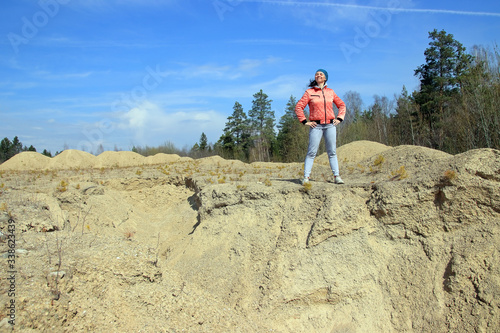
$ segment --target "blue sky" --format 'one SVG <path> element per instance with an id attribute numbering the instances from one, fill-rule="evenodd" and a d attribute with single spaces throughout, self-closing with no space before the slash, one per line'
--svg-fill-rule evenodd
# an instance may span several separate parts
<path id="1" fill-rule="evenodd" d="M 96 152 L 101 143 L 105 150 L 129 150 L 134 146 L 157 146 L 169 141 L 179 148 L 191 147 L 204 131 L 212 144 L 218 140 L 237 100 L 247 113 L 252 105 L 253 95 L 261 89 L 270 97 L 278 122 L 291 95 L 301 97 L 316 69 L 325 68 L 329 73 L 329 85 L 342 98 L 348 90 L 360 93 L 367 108 L 375 95 L 391 97 L 401 92 L 403 85 L 411 92 L 419 86 L 413 71 L 425 61 L 423 53 L 429 44 L 428 33 L 436 28 L 450 33 L 469 50 L 474 44 L 492 48 L 500 40 L 500 1 L 452 1 L 380 0 L 366 1 L 350 0 L 328 1 L 161 0 L 2 0 L 0 17 L 0 138 L 18 136 L 24 145 L 34 145 L 39 152 L 46 148 L 53 153 L 68 148 Z"/>

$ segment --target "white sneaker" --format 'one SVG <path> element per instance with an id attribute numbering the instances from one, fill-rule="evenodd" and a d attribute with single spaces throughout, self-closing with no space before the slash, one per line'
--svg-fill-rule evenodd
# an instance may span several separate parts
<path id="1" fill-rule="evenodd" d="M 304 177 L 302 180 L 302 185 L 303 185 L 310 182 L 310 181 L 309 177 Z"/>
<path id="2" fill-rule="evenodd" d="M 341 178 L 340 176 L 334 176 L 334 183 L 337 184 L 344 184 L 344 182 Z"/>

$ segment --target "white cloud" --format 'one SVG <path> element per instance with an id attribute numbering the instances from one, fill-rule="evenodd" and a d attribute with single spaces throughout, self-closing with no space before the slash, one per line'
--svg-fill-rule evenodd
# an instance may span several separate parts
<path id="1" fill-rule="evenodd" d="M 152 126 L 156 126 L 161 123 L 165 121 L 166 115 L 159 108 L 158 106 L 150 102 L 146 101 L 140 105 L 129 110 L 122 115 L 118 126 L 119 128 L 132 131 L 132 132 L 137 139 L 142 140 L 147 130 Z"/>
<path id="2" fill-rule="evenodd" d="M 145 126 L 148 115 L 148 110 L 144 108 L 140 107 L 136 107 L 127 112 L 124 116 L 127 122 L 125 123 L 132 129 L 134 129 L 143 130 Z"/>
<path id="3" fill-rule="evenodd" d="M 118 129 L 127 133 L 134 145 L 145 145 L 154 146 L 169 141 L 179 145 L 191 145 L 198 141 L 202 132 L 205 132 L 208 138 L 214 142 L 218 140 L 227 119 L 222 113 L 214 110 L 188 109 L 176 110 L 168 112 L 164 110 L 154 103 L 148 101 L 122 114 L 119 120 Z"/>

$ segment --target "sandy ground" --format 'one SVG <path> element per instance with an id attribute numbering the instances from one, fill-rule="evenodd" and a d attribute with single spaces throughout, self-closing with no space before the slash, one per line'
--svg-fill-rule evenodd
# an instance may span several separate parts
<path id="1" fill-rule="evenodd" d="M 390 147 L 367 141 L 359 141 L 337 148 L 344 185 L 334 185 L 325 154 L 316 158 L 310 187 L 301 186 L 302 163 L 245 163 L 212 157 L 195 160 L 162 154 L 146 158 L 131 152 L 105 152 L 98 156 L 70 149 L 53 158 L 25 151 L 0 166 L 0 221 L 1 241 L 0 331 L 45 332 L 91 331 L 96 332 L 498 332 L 500 328 L 500 152 L 484 148 L 454 156 L 427 148 L 411 146 Z"/>

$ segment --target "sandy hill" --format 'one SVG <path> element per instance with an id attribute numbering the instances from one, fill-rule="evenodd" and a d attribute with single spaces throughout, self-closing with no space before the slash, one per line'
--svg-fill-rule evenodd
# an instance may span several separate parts
<path id="1" fill-rule="evenodd" d="M 0 216 L 2 271 L 15 270 L 15 298 L 9 296 L 9 281 L 2 279 L 0 330 L 9 330 L 7 305 L 15 299 L 15 331 L 169 332 L 500 332 L 500 151 L 489 149 L 472 150 L 455 156 L 427 148 L 411 146 L 390 147 L 362 140 L 338 148 L 344 185 L 333 185 L 326 156 L 319 156 L 313 168 L 311 189 L 299 184 L 303 163 L 245 163 L 212 157 L 197 160 L 162 154 L 146 158 L 130 152 L 106 152 L 98 156 L 71 150 L 50 159 L 36 153 L 21 153 L 0 166 Z M 15 225 L 15 262 L 9 262 L 9 223 Z"/>

